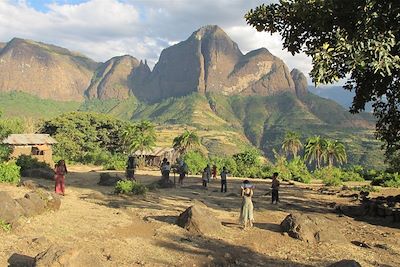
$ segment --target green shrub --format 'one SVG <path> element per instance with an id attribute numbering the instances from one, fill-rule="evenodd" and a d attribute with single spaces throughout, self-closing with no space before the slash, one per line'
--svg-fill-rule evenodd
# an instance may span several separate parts
<path id="1" fill-rule="evenodd" d="M 12 183 L 15 184 L 19 183 L 20 179 L 20 167 L 13 162 L 7 162 L 5 163 L 0 163 L 0 182 Z"/>
<path id="2" fill-rule="evenodd" d="M 304 183 L 310 183 L 312 178 L 310 173 L 307 168 L 306 164 L 304 162 L 300 157 L 296 157 L 288 163 L 287 162 L 287 167 L 291 174 L 291 178 L 292 180 Z"/>
<path id="3" fill-rule="evenodd" d="M 351 170 L 341 170 L 340 178 L 343 182 L 354 181 L 364 181 L 364 178 L 357 172 L 355 172 Z"/>
<path id="4" fill-rule="evenodd" d="M 373 169 L 368 169 L 370 170 L 364 171 L 363 176 L 364 179 L 367 180 L 372 180 L 380 175 L 381 175 L 381 171 Z"/>
<path id="5" fill-rule="evenodd" d="M 400 174 L 396 172 L 394 173 L 389 173 L 385 172 L 380 175 L 372 180 L 371 185 L 375 186 L 392 187 L 400 187 Z"/>
<path id="6" fill-rule="evenodd" d="M 201 153 L 197 151 L 190 151 L 186 153 L 183 158 L 185 162 L 188 166 L 189 172 L 191 174 L 201 174 L 203 170 L 206 166 L 208 162 L 208 159 Z"/>
<path id="7" fill-rule="evenodd" d="M 104 164 L 103 162 L 103 168 L 106 170 L 125 170 L 126 166 L 126 163 L 127 159 L 122 155 L 114 154 L 116 155 L 112 155 Z"/>
<path id="8" fill-rule="evenodd" d="M 342 172 L 339 168 L 331 167 L 327 167 L 315 170 L 313 174 L 316 179 L 321 179 L 325 185 L 330 186 L 337 186 L 342 184 L 342 182 L 341 178 Z"/>
<path id="9" fill-rule="evenodd" d="M 378 192 L 379 190 L 373 186 L 371 185 L 362 185 L 364 186 L 359 186 L 351 187 L 350 190 L 355 191 L 373 192 Z"/>
<path id="10" fill-rule="evenodd" d="M 51 168 L 47 163 L 38 161 L 37 159 L 32 157 L 28 155 L 20 155 L 16 161 L 16 164 L 21 167 L 20 168 L 21 172 L 22 172 L 29 169 L 34 169 L 38 168 L 49 169 L 51 170 Z"/>
<path id="11" fill-rule="evenodd" d="M 1 229 L 5 232 L 10 232 L 12 228 L 11 224 L 7 223 L 4 221 L 0 219 L 0 229 Z"/>
<path id="12" fill-rule="evenodd" d="M 146 186 L 137 182 L 128 180 L 120 180 L 122 181 L 118 181 L 115 187 L 115 193 L 127 194 L 131 193 L 135 195 L 144 195 L 147 191 L 147 190 Z"/>
<path id="13" fill-rule="evenodd" d="M 9 159 L 9 157 L 11 153 L 11 148 L 6 145 L 4 145 L 0 144 L 0 162 L 8 161 Z"/>

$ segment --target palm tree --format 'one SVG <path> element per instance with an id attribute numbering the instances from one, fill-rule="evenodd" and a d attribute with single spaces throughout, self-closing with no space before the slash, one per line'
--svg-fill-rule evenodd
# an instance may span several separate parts
<path id="1" fill-rule="evenodd" d="M 131 124 L 126 127 L 122 133 L 122 136 L 125 142 L 125 144 L 128 150 L 129 154 L 132 154 L 138 151 L 142 153 L 146 150 L 152 150 L 155 145 L 156 138 L 155 127 L 151 122 L 147 121 L 142 121 L 135 124 Z"/>
<path id="2" fill-rule="evenodd" d="M 290 131 L 288 131 L 285 135 L 282 145 L 282 148 L 283 150 L 287 155 L 292 154 L 294 159 L 296 157 L 298 152 L 301 148 L 303 146 L 300 140 L 300 136 L 298 133 Z"/>
<path id="3" fill-rule="evenodd" d="M 173 143 L 173 147 L 177 150 L 182 154 L 184 154 L 191 148 L 192 148 L 196 147 L 200 145 L 200 139 L 198 135 L 194 131 L 186 130 L 184 130 L 186 131 L 182 134 L 174 138 Z"/>
<path id="4" fill-rule="evenodd" d="M 347 162 L 347 155 L 346 153 L 344 144 L 336 140 L 335 141 L 331 140 L 326 140 L 326 148 L 323 152 L 322 158 L 323 156 L 324 160 L 328 161 L 328 166 L 331 167 L 333 166 L 334 160 L 340 165 L 346 162 Z"/>
<path id="5" fill-rule="evenodd" d="M 317 162 L 316 163 L 317 168 L 321 168 L 321 161 L 324 151 L 326 147 L 326 140 L 322 138 L 319 136 L 315 136 L 308 139 L 307 142 L 305 149 L 305 159 L 308 159 L 310 164 L 313 161 Z"/>

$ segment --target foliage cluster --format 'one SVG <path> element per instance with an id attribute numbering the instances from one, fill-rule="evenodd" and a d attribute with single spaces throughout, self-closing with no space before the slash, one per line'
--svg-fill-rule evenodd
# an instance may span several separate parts
<path id="1" fill-rule="evenodd" d="M 278 33 L 282 36 L 284 48 L 293 54 L 303 52 L 312 58 L 313 67 L 310 74 L 315 84 L 335 82 L 346 77 L 350 77 L 345 85 L 345 89 L 356 92 L 350 111 L 354 113 L 364 110 L 366 102 L 372 101 L 374 114 L 377 118 L 376 127 L 378 136 L 385 142 L 386 154 L 389 158 L 400 149 L 400 136 L 398 132 L 400 128 L 400 69 L 400 26 L 398 22 L 400 7 L 397 0 L 335 1 L 321 1 L 285 0 L 278 3 L 263 5 L 249 11 L 245 16 L 247 22 L 259 31 L 266 31 L 272 33 Z"/>
<path id="2" fill-rule="evenodd" d="M 119 180 L 115 186 L 115 193 L 120 194 L 127 194 L 142 195 L 146 194 L 146 193 L 148 190 L 146 186 L 137 182 L 129 180 Z"/>
<path id="3" fill-rule="evenodd" d="M 3 163 L 0 163 L 0 182 L 17 184 L 18 183 L 20 182 L 20 167 L 13 162 L 7 162 Z"/>
<path id="4" fill-rule="evenodd" d="M 17 158 L 16 162 L 16 166 L 17 164 L 20 168 L 21 173 L 26 170 L 30 169 L 34 169 L 39 168 L 51 170 L 52 169 L 47 163 L 38 161 L 39 160 L 28 155 L 21 155 Z"/>
<path id="5" fill-rule="evenodd" d="M 314 171 L 313 176 L 317 179 L 321 179 L 324 183 L 326 185 L 333 186 L 337 186 L 343 183 L 343 182 L 354 181 L 362 181 L 364 180 L 362 176 L 358 173 L 352 170 L 345 170 L 340 168 L 334 167 L 323 167 L 325 168 L 318 169 Z"/>
<path id="6" fill-rule="evenodd" d="M 390 173 L 386 172 L 381 174 L 372 180 L 371 185 L 387 187 L 400 187 L 400 173 L 394 172 L 396 173 Z"/>
<path id="7" fill-rule="evenodd" d="M 1 229 L 5 232 L 10 232 L 12 228 L 12 225 L 0 219 L 0 229 Z"/>
<path id="8" fill-rule="evenodd" d="M 115 169 L 120 170 L 125 167 L 125 160 L 126 154 L 150 149 L 154 146 L 155 140 L 155 129 L 152 123 L 145 121 L 134 123 L 117 119 L 107 115 L 94 113 L 80 112 L 71 112 L 59 116 L 50 120 L 44 122 L 41 128 L 41 133 L 51 134 L 58 142 L 54 147 L 54 153 L 56 158 L 87 164 L 103 165 L 107 169 Z"/>

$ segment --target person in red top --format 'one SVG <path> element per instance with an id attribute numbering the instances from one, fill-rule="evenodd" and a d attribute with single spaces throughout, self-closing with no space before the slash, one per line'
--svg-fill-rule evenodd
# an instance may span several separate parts
<path id="1" fill-rule="evenodd" d="M 216 165 L 213 165 L 212 170 L 212 175 L 213 179 L 216 179 L 217 177 L 217 169 Z"/>
<path id="2" fill-rule="evenodd" d="M 54 173 L 55 171 L 55 192 L 58 194 L 65 195 L 65 175 L 68 171 L 64 160 L 60 160 L 55 166 Z"/>

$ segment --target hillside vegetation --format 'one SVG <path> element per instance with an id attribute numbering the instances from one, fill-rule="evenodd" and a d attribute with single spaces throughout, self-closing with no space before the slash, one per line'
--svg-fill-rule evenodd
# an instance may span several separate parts
<path id="1" fill-rule="evenodd" d="M 5 116 L 17 116 L 39 118 L 50 118 L 68 111 L 88 111 L 109 114 L 123 120 L 149 120 L 157 124 L 157 146 L 170 146 L 174 137 L 183 132 L 184 128 L 197 129 L 203 145 L 211 155 L 233 155 L 252 145 L 261 149 L 269 158 L 273 160 L 273 148 L 279 151 L 284 136 L 287 131 L 295 131 L 300 133 L 303 143 L 309 136 L 318 135 L 343 142 L 346 146 L 349 158 L 349 164 L 357 164 L 377 168 L 383 168 L 383 154 L 381 150 L 379 141 L 374 139 L 373 118 L 368 114 L 352 115 L 336 103 L 330 100 L 324 99 L 310 93 L 300 99 L 293 94 L 287 93 L 271 96 L 225 96 L 218 94 L 202 94 L 194 93 L 187 96 L 176 98 L 169 98 L 153 104 L 148 104 L 140 101 L 133 97 L 123 100 L 112 99 L 106 100 L 91 99 L 81 104 L 74 102 L 62 102 L 51 100 L 44 100 L 24 93 L 15 92 L 1 94 L 0 103 Z"/>

